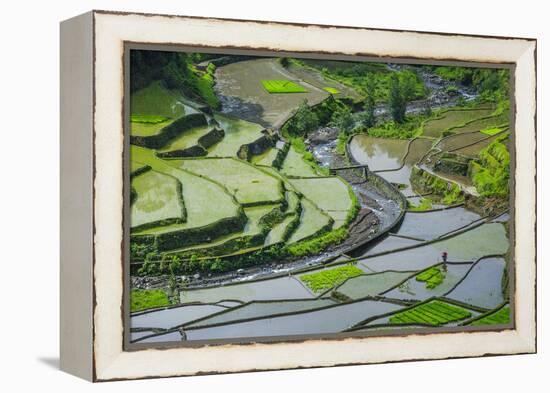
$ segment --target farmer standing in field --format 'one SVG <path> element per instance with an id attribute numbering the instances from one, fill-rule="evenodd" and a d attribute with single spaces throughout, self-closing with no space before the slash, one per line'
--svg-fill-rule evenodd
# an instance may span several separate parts
<path id="1" fill-rule="evenodd" d="M 442 251 L 442 257 L 443 263 L 442 267 L 444 271 L 447 271 L 447 264 L 446 266 L 448 254 L 445 250 L 443 253 Z"/>

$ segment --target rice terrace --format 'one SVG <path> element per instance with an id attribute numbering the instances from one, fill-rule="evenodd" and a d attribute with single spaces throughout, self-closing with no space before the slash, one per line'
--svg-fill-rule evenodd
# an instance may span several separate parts
<path id="1" fill-rule="evenodd" d="M 510 192 L 510 77 L 508 69 L 422 65 L 136 50 L 130 50 L 129 142 L 130 342 L 146 344 L 345 333 L 388 334 L 393 331 L 418 333 L 426 329 L 503 329 L 512 321 L 511 289 Z"/>

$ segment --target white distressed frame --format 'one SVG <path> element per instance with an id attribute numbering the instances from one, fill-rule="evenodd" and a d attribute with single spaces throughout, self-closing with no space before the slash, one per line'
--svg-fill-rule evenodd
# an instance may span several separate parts
<path id="1" fill-rule="evenodd" d="M 311 367 L 504 354 L 531 353 L 536 352 L 536 256 L 535 239 L 536 217 L 536 135 L 535 128 L 536 106 L 536 41 L 531 39 L 516 39 L 334 27 L 151 15 L 93 12 L 87 15 L 93 20 L 94 71 L 93 152 L 95 167 L 93 213 L 95 232 L 93 239 L 93 289 L 95 305 L 93 309 L 92 358 L 73 356 L 85 371 L 76 373 L 93 380 L 131 379 L 148 377 Z M 149 349 L 124 352 L 123 347 L 123 316 L 121 311 L 123 291 L 122 252 L 123 192 L 123 60 L 124 42 L 261 49 L 294 52 L 332 52 L 340 54 L 406 58 L 422 58 L 493 63 L 515 63 L 515 121 L 516 137 L 515 250 L 515 329 L 498 332 L 466 332 L 384 337 L 356 338 L 245 345 L 232 344 L 193 348 Z"/>

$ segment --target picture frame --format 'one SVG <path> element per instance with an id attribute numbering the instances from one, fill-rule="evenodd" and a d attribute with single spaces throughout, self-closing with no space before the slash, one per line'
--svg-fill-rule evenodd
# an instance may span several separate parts
<path id="1" fill-rule="evenodd" d="M 529 353 L 536 351 L 536 39 L 496 37 L 329 26 L 97 11 L 92 11 L 61 23 L 61 317 L 61 369 L 90 381 L 99 381 L 330 366 Z M 516 136 L 510 149 L 512 156 L 511 225 L 514 264 L 510 274 L 512 323 L 502 328 L 456 329 L 374 335 L 355 334 L 313 335 L 188 343 L 184 345 L 133 345 L 129 339 L 129 214 L 127 201 L 129 197 L 129 92 L 128 77 L 129 51 L 141 49 L 278 56 L 295 55 L 299 57 L 415 64 L 499 66 L 510 70 L 513 93 L 511 100 L 512 125 Z"/>

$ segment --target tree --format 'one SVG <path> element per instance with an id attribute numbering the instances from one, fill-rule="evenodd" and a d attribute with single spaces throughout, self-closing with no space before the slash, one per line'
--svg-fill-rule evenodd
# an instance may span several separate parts
<path id="1" fill-rule="evenodd" d="M 354 120 L 352 116 L 350 108 L 344 107 L 334 112 L 331 118 L 331 124 L 339 129 L 342 133 L 346 134 L 353 128 L 354 124 Z"/>
<path id="2" fill-rule="evenodd" d="M 411 101 L 415 98 L 416 90 L 416 75 L 411 72 L 404 72 L 400 83 L 401 87 L 401 92 L 405 105 Z"/>
<path id="3" fill-rule="evenodd" d="M 374 126 L 376 122 L 375 115 L 375 95 L 376 85 L 374 76 L 370 73 L 366 76 L 365 91 L 367 96 L 364 102 L 364 114 L 362 117 L 362 121 L 365 126 L 369 128 Z"/>
<path id="4" fill-rule="evenodd" d="M 312 111 L 312 110 L 305 99 L 300 105 L 294 114 L 294 116 L 284 125 L 283 131 L 291 135 L 298 136 L 302 136 L 306 135 L 310 131 L 316 129 L 319 125 L 319 120 L 315 112 Z"/>
<path id="5" fill-rule="evenodd" d="M 406 107 L 406 102 L 403 95 L 402 88 L 398 75 L 395 72 L 390 79 L 390 90 L 388 104 L 390 113 L 393 119 L 397 123 L 403 123 L 405 119 Z"/>
<path id="6" fill-rule="evenodd" d="M 279 62 L 282 67 L 286 68 L 288 67 L 290 63 L 289 58 L 285 57 L 281 57 L 280 59 L 279 57 Z"/>

